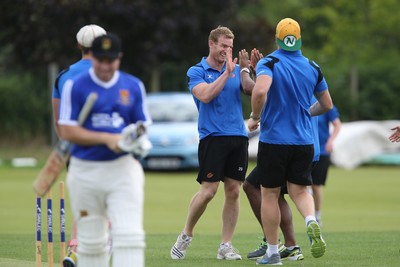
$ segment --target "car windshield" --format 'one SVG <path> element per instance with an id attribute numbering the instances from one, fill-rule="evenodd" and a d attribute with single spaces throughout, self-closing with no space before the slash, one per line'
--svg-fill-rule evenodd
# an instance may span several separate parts
<path id="1" fill-rule="evenodd" d="M 187 97 L 173 97 L 175 96 L 167 97 L 157 97 L 148 97 L 147 100 L 148 108 L 153 122 L 192 122 L 198 120 L 198 112 L 195 104 L 191 96 Z"/>

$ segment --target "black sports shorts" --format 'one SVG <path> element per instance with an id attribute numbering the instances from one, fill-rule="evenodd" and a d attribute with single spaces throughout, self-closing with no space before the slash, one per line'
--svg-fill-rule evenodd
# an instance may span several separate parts
<path id="1" fill-rule="evenodd" d="M 319 160 L 315 167 L 312 171 L 312 176 L 313 184 L 318 185 L 325 185 L 327 177 L 329 167 L 331 163 L 330 159 L 330 155 L 321 155 Z"/>
<path id="2" fill-rule="evenodd" d="M 282 145 L 270 144 L 259 142 L 257 161 L 257 166 L 260 177 L 260 183 L 263 187 L 274 188 L 285 185 L 287 181 L 300 185 L 312 185 L 312 180 L 311 175 L 312 163 L 314 152 L 314 145 Z"/>
<path id="3" fill-rule="evenodd" d="M 261 187 L 259 175 L 257 166 L 254 167 L 254 168 L 246 178 L 246 181 L 252 185 L 257 188 L 259 188 Z M 281 191 L 280 193 L 281 195 L 288 194 L 287 185 L 286 183 L 285 185 L 281 186 Z M 316 166 L 317 162 L 318 161 L 313 161 L 312 164 L 312 168 L 314 168 Z"/>
<path id="4" fill-rule="evenodd" d="M 199 170 L 197 180 L 200 184 L 202 181 L 213 182 L 224 181 L 224 177 L 228 177 L 240 181 L 244 181 L 248 165 L 248 138 L 243 136 L 208 136 L 200 141 L 198 150 Z"/>

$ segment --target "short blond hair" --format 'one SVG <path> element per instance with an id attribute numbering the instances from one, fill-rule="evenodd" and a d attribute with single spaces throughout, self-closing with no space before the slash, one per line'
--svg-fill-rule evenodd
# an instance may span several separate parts
<path id="1" fill-rule="evenodd" d="M 209 36 L 209 40 L 212 40 L 213 42 L 217 42 L 219 38 L 219 37 L 223 36 L 229 39 L 234 39 L 234 35 L 232 31 L 228 28 L 223 26 L 218 26 L 218 27 L 212 30 L 211 31 Z"/>

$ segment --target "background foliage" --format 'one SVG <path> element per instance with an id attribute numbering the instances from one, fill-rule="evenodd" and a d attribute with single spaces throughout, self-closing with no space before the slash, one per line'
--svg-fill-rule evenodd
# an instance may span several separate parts
<path id="1" fill-rule="evenodd" d="M 50 139 L 51 110 L 47 71 L 49 63 L 56 63 L 61 70 L 81 58 L 75 40 L 76 33 L 84 24 L 95 23 L 101 25 L 108 31 L 116 33 L 123 39 L 124 54 L 122 69 L 138 76 L 144 81 L 148 91 L 186 91 L 186 70 L 208 53 L 207 38 L 210 30 L 219 25 L 229 26 L 235 33 L 235 54 L 244 47 L 249 51 L 255 46 L 266 55 L 275 49 L 274 41 L 275 25 L 283 17 L 294 17 L 302 26 L 303 53 L 321 66 L 329 85 L 331 93 L 344 121 L 396 119 L 400 117 L 400 69 L 397 65 L 400 59 L 398 44 L 400 40 L 400 31 L 396 30 L 400 22 L 400 18 L 397 14 L 398 4 L 397 0 L 357 0 L 353 1 L 337 0 L 320 1 L 316 0 L 287 0 L 273 1 L 259 0 L 195 1 L 171 0 L 167 1 L 145 0 L 107 0 L 103 1 L 85 0 L 6 0 L 0 2 L 2 13 L 0 17 L 0 72 L 0 135 L 2 142 L 42 139 L 47 143 Z M 245 116 L 248 110 L 248 98 L 244 98 Z"/>

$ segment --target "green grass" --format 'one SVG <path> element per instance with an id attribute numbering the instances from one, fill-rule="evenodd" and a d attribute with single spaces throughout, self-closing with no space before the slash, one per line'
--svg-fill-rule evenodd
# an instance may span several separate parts
<path id="1" fill-rule="evenodd" d="M 311 257 L 303 220 L 297 211 L 293 210 L 294 222 L 297 241 L 302 248 L 305 260 L 301 262 L 283 262 L 289 266 L 399 266 L 400 256 L 400 210 L 398 204 L 400 200 L 398 193 L 400 186 L 400 167 L 363 167 L 352 171 L 331 168 L 325 192 L 325 200 L 323 207 L 324 237 L 328 245 L 327 252 L 322 258 L 316 259 Z M 174 261 L 169 258 L 169 251 L 177 236 L 183 227 L 190 199 L 198 189 L 195 172 L 167 173 L 150 172 L 146 174 L 145 228 L 147 236 L 146 266 L 254 266 L 254 261 L 245 260 L 230 262 L 216 260 L 217 247 L 220 241 L 221 221 L 221 212 L 223 201 L 223 193 L 221 188 L 196 227 L 194 239 L 188 251 L 186 260 Z M 0 170 L 0 266 L 34 266 L 35 256 L 35 196 L 32 191 L 31 184 L 39 169 L 35 168 L 13 168 L 4 165 Z M 241 212 L 233 242 L 244 257 L 258 245 L 261 230 L 252 213 L 244 193 L 241 196 Z M 58 187 L 53 189 L 54 234 L 58 231 Z M 43 261 L 46 262 L 46 216 L 42 214 L 42 235 Z M 67 233 L 69 233 L 72 219 L 68 204 L 68 194 L 66 194 L 67 216 Z M 59 236 L 54 236 L 55 260 L 58 261 L 58 245 Z M 65 180 L 65 173 L 60 179 Z M 42 199 L 42 207 L 46 206 Z"/>

